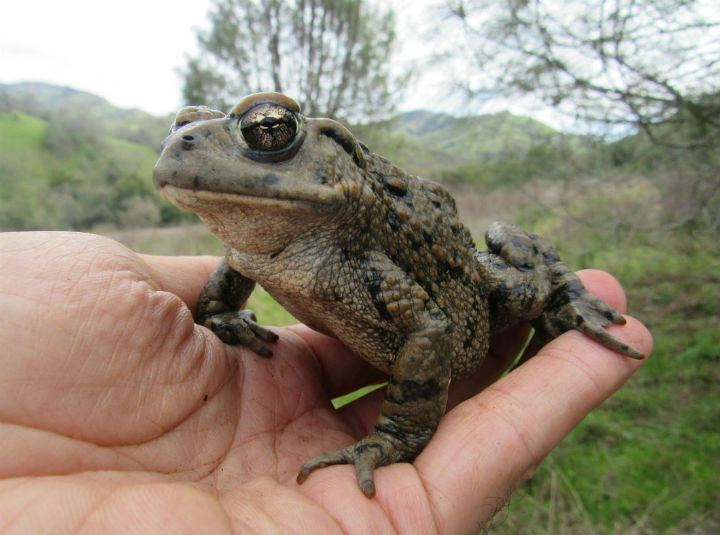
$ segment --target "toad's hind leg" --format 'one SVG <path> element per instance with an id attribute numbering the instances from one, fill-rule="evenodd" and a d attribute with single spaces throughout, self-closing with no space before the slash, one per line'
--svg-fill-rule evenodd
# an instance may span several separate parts
<path id="1" fill-rule="evenodd" d="M 448 344 L 444 333 L 435 328 L 412 334 L 401 350 L 393 366 L 391 378 L 387 387 L 381 413 L 371 434 L 352 445 L 340 450 L 319 455 L 304 464 L 297 477 L 297 483 L 303 483 L 314 469 L 336 464 L 355 464 L 357 480 L 362 492 L 369 497 L 375 495 L 374 468 L 396 462 L 411 461 L 420 453 L 434 433 L 446 406 L 450 375 Z"/>
<path id="2" fill-rule="evenodd" d="M 491 312 L 492 330 L 497 332 L 523 319 L 530 320 L 535 330 L 535 340 L 542 345 L 570 329 L 577 329 L 609 348 L 626 356 L 637 359 L 645 358 L 641 353 L 609 334 L 603 327 L 615 324 L 624 324 L 626 319 L 602 300 L 589 293 L 575 274 L 562 262 L 554 249 L 542 238 L 512 225 L 493 223 L 486 233 L 487 251 L 479 251 L 474 255 L 489 291 L 488 299 Z"/>

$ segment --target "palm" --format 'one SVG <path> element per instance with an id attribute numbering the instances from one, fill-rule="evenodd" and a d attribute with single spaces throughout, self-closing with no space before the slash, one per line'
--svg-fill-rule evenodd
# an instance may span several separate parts
<path id="1" fill-rule="evenodd" d="M 452 461 L 484 446 L 472 443 L 478 422 L 468 427 L 466 419 L 476 417 L 477 406 L 463 404 L 445 418 L 435 438 L 414 464 L 397 464 L 377 471 L 378 496 L 368 501 L 357 487 L 352 466 L 337 466 L 314 473 L 302 487 L 294 483 L 298 468 L 312 455 L 347 445 L 369 431 L 379 410 L 379 392 L 336 412 L 331 409 L 330 399 L 379 377 L 376 373 L 335 341 L 300 326 L 282 330 L 272 358 L 266 360 L 238 347 L 226 346 L 207 330 L 194 326 L 189 310 L 217 259 L 208 258 L 167 259 L 137 256 L 111 241 L 74 234 L 30 234 L 7 237 L 3 244 L 3 318 L 0 339 L 5 342 L 0 365 L 3 454 L 0 464 L 0 520 L 0 528 L 23 530 L 174 530 L 294 531 L 459 530 L 488 518 L 492 511 L 481 495 L 471 500 L 451 500 L 447 490 L 471 482 L 464 463 Z M 511 345 L 488 359 L 480 378 L 460 382 L 451 396 L 451 406 L 495 380 L 523 338 L 515 336 Z M 501 477 L 507 493 L 553 445 L 549 442 L 521 463 L 487 469 L 488 484 Z M 616 389 L 634 368 L 632 363 L 616 358 L 622 369 L 606 388 Z M 489 419 L 485 429 L 508 432 L 502 424 Z M 442 480 L 458 464 L 454 482 Z"/>

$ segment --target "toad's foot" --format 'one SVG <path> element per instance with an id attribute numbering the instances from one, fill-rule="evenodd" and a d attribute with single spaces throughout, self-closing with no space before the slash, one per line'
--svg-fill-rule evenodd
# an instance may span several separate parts
<path id="1" fill-rule="evenodd" d="M 572 329 L 578 330 L 612 350 L 634 359 L 644 359 L 644 355 L 638 351 L 610 334 L 604 327 L 611 325 L 621 325 L 626 323 L 625 318 L 602 300 L 588 292 L 574 274 L 566 272 L 564 284 L 554 290 L 542 314 L 531 322 L 536 331 L 535 337 L 540 344 L 544 344 L 563 333 Z"/>
<path id="2" fill-rule="evenodd" d="M 247 347 L 259 355 L 265 357 L 270 357 L 272 352 L 265 343 L 277 342 L 278 337 L 275 333 L 257 323 L 254 313 L 249 310 L 238 310 L 215 314 L 207 318 L 202 324 L 211 329 L 222 341 L 228 344 L 239 344 Z"/>
<path id="3" fill-rule="evenodd" d="M 265 357 L 271 356 L 272 352 L 264 342 L 273 342 L 277 340 L 278 336 L 266 328 L 258 324 L 253 312 L 243 308 L 256 283 L 230 267 L 227 258 L 223 258 L 210 277 L 203 289 L 199 298 L 195 318 L 196 322 L 210 329 L 224 342 L 228 344 L 240 344 L 247 347 L 259 355 Z"/>
<path id="4" fill-rule="evenodd" d="M 615 324 L 625 324 L 625 319 L 605 302 L 589 293 L 580 280 L 560 259 L 555 250 L 543 239 L 518 227 L 496 222 L 491 225 L 486 233 L 487 251 L 478 251 L 475 255 L 479 268 L 483 271 L 486 284 L 490 288 L 489 298 L 491 309 L 496 312 L 492 318 L 493 330 L 498 332 L 510 326 L 519 318 L 528 318 L 536 329 L 535 340 L 538 344 L 543 345 L 567 331 L 577 329 L 614 351 L 635 359 L 644 359 L 641 353 L 609 334 L 603 327 Z"/>
<path id="5" fill-rule="evenodd" d="M 397 447 L 396 440 L 377 430 L 353 445 L 343 449 L 318 455 L 307 462 L 303 465 L 297 477 L 298 484 L 302 484 L 315 469 L 337 464 L 354 464 L 356 468 L 357 480 L 362 492 L 368 497 L 372 497 L 376 494 L 373 473 L 375 468 L 381 466 L 405 460 L 409 460 L 402 450 Z"/>
<path id="6" fill-rule="evenodd" d="M 346 448 L 316 456 L 302 467 L 297 478 L 298 483 L 304 482 L 312 470 L 335 464 L 355 464 L 358 484 L 365 495 L 371 497 L 375 495 L 374 468 L 394 463 L 413 461 L 426 445 L 434 433 L 446 406 L 450 377 L 449 367 L 446 363 L 449 355 L 444 331 L 428 329 L 412 333 L 399 353 L 393 367 L 393 373 L 388 383 L 382 408 L 372 433 L 355 444 Z"/>

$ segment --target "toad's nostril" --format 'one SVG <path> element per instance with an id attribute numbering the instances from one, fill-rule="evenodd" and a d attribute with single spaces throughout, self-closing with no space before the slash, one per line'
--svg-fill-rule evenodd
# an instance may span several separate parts
<path id="1" fill-rule="evenodd" d="M 194 148 L 194 143 L 195 139 L 193 135 L 192 135 L 187 134 L 182 137 L 182 144 L 181 142 L 182 149 L 186 150 L 190 150 Z"/>

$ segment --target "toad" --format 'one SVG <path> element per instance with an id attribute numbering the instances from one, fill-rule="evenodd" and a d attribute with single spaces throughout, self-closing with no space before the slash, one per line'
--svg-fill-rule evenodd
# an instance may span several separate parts
<path id="1" fill-rule="evenodd" d="M 225 244 L 225 256 L 203 289 L 194 318 L 228 344 L 243 344 L 261 356 L 270 356 L 275 333 L 257 323 L 253 313 L 242 308 L 257 282 L 296 318 L 316 330 L 338 338 L 355 353 L 390 376 L 381 410 L 372 433 L 342 450 L 320 454 L 302 466 L 297 479 L 301 484 L 314 469 L 338 463 L 354 463 L 360 488 L 367 497 L 375 493 L 373 469 L 392 463 L 413 460 L 430 440 L 445 409 L 450 381 L 471 374 L 487 355 L 490 336 L 521 321 L 530 321 L 541 343 L 575 328 L 615 351 L 632 358 L 644 358 L 639 352 L 609 334 L 603 327 L 625 322 L 621 315 L 588 291 L 544 239 L 512 225 L 494 222 L 485 234 L 487 249 L 478 248 L 459 219 L 453 197 L 439 185 L 403 171 L 359 142 L 343 125 L 331 119 L 303 117 L 296 102 L 279 93 L 261 93 L 246 97 L 227 114 L 199 105 L 179 110 L 152 176 L 163 196 L 180 208 L 196 213 Z"/>

